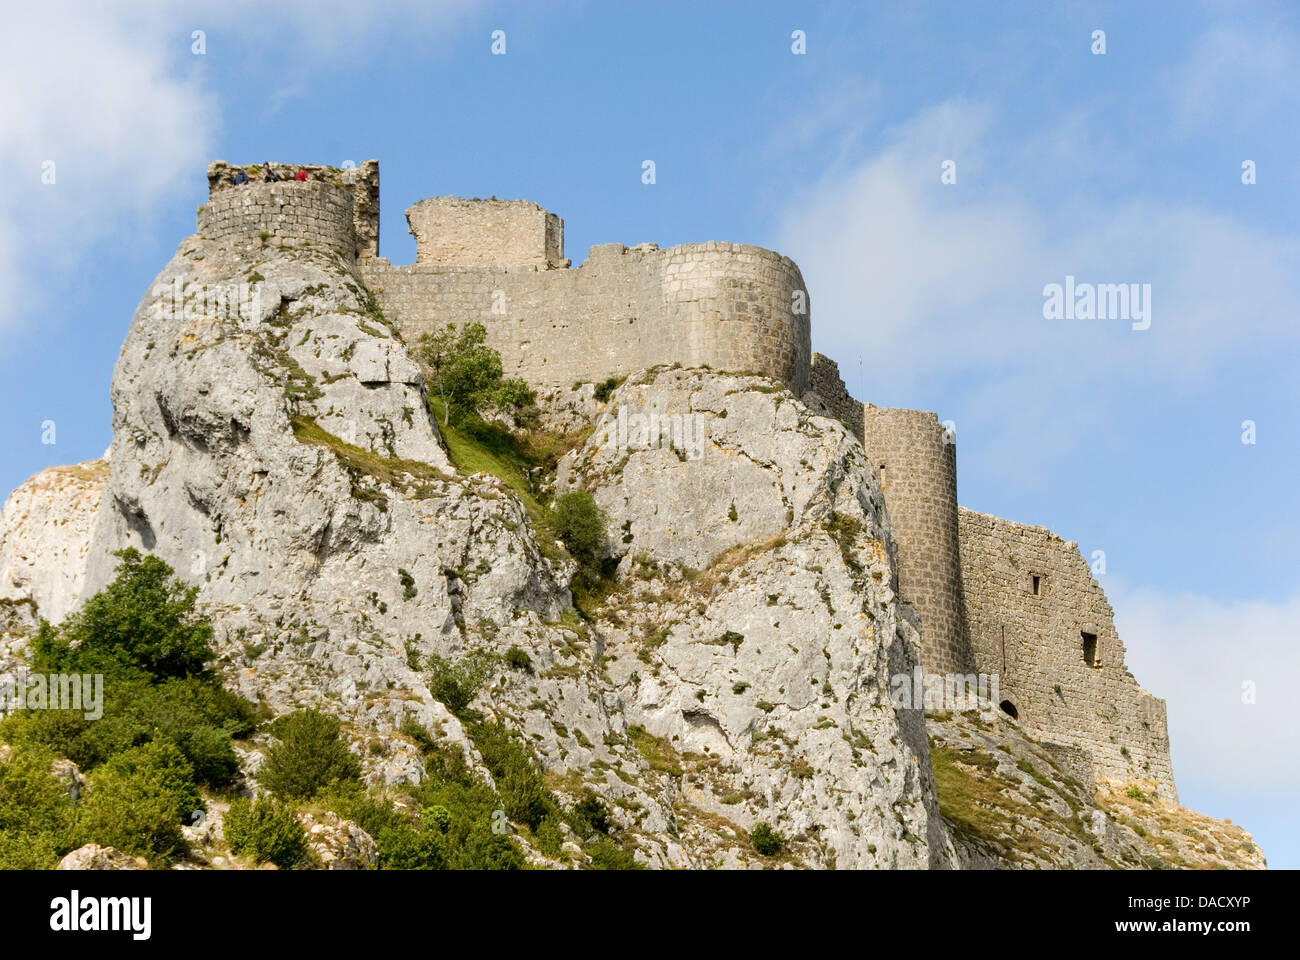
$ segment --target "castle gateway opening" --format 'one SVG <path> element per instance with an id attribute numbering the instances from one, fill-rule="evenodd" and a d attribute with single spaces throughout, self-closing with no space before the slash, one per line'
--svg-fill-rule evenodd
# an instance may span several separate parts
<path id="1" fill-rule="evenodd" d="M 1013 719 L 1018 719 L 1018 711 L 1014 704 L 1008 700 L 1003 700 L 999 705 L 1001 710 Z"/>

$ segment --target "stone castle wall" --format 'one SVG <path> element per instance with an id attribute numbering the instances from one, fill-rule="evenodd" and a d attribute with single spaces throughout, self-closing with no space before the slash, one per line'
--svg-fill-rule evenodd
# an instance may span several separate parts
<path id="1" fill-rule="evenodd" d="M 815 351 L 812 356 L 809 383 L 809 394 L 802 398 L 808 404 L 826 415 L 839 419 L 862 441 L 864 437 L 863 404 L 851 396 L 840 374 L 837 362 Z"/>
<path id="2" fill-rule="evenodd" d="M 262 183 L 262 165 L 239 167 L 218 160 L 208 165 L 209 202 L 197 212 L 197 234 L 209 239 L 242 242 L 260 241 L 264 232 L 271 239 L 323 244 L 343 251 L 348 257 L 372 257 L 378 255 L 379 211 L 378 161 L 370 160 L 356 168 L 348 169 L 308 164 L 303 165 L 272 163 L 271 168 L 282 180 L 275 183 Z M 235 186 L 231 180 L 239 169 L 250 175 L 250 183 Z M 292 179 L 298 169 L 305 169 L 311 179 L 299 182 Z"/>
<path id="3" fill-rule="evenodd" d="M 491 345 L 501 353 L 506 375 L 521 377 L 536 386 L 570 386 L 576 381 L 599 381 L 658 364 L 712 367 L 719 370 L 759 372 L 785 382 L 800 394 L 807 388 L 811 350 L 808 310 L 795 313 L 796 298 L 806 307 L 806 287 L 797 266 L 788 258 L 758 247 L 725 243 L 703 243 L 660 249 L 651 243 L 630 249 L 618 243 L 592 247 L 586 262 L 572 269 L 545 269 L 535 265 L 449 265 L 426 261 L 395 267 L 383 259 L 362 261 L 363 278 L 388 316 L 411 344 L 437 324 L 483 322 Z"/>
<path id="4" fill-rule="evenodd" d="M 921 615 L 922 657 L 926 670 L 939 673 L 968 673 L 974 666 L 961 615 L 962 568 L 958 542 L 955 446 L 933 412 L 880 408 L 867 404 L 862 407 L 864 448 L 878 471 L 896 541 L 900 589 Z"/>
<path id="5" fill-rule="evenodd" d="M 197 212 L 197 233 L 210 240 L 248 242 L 264 239 L 287 240 L 318 244 L 347 251 L 355 251 L 356 239 L 352 224 L 352 205 L 350 191 L 320 181 L 249 184 L 221 192 Z"/>
<path id="6" fill-rule="evenodd" d="M 409 228 L 417 241 L 417 263 L 459 266 L 510 266 L 533 265 L 543 267 L 569 266 L 563 256 L 563 220 L 531 201 L 473 200 L 447 196 L 422 200 L 407 210 Z"/>
<path id="7" fill-rule="evenodd" d="M 1043 527 L 1020 524 L 962 508 L 959 517 L 964 614 L 978 671 L 999 676 L 1000 697 L 1012 706 L 1022 727 L 1042 739 L 1088 751 L 1099 778 L 1115 780 L 1147 779 L 1156 782 L 1161 794 L 1176 798 L 1170 758 L 1165 703 L 1141 689 L 1125 665 L 1125 650 L 1114 627 L 1112 609 L 1075 543 L 1065 541 Z M 1085 634 L 1096 640 L 1085 649 Z"/>

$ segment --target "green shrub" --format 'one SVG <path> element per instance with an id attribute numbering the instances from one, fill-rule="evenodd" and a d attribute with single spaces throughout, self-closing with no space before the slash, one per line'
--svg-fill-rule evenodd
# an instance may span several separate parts
<path id="1" fill-rule="evenodd" d="M 303 800 L 311 798 L 323 789 L 344 781 L 357 780 L 361 773 L 359 763 L 348 749 L 341 736 L 339 720 L 315 710 L 303 710 L 277 718 L 271 730 L 279 740 L 267 751 L 267 759 L 259 774 L 259 781 L 277 797 L 287 800 Z"/>
<path id="2" fill-rule="evenodd" d="M 786 839 L 781 833 L 773 828 L 766 822 L 759 822 L 751 832 L 750 837 L 756 851 L 762 856 L 772 856 L 784 851 L 786 844 Z"/>
<path id="3" fill-rule="evenodd" d="M 594 834 L 608 834 L 611 826 L 607 809 L 602 800 L 591 790 L 586 790 L 571 812 L 570 825 L 579 836 L 588 837 Z"/>
<path id="4" fill-rule="evenodd" d="M 539 851 L 549 857 L 556 858 L 562 853 L 563 833 L 559 821 L 553 816 L 546 816 L 534 831 L 534 841 Z"/>
<path id="5" fill-rule="evenodd" d="M 55 627 L 43 622 L 33 645 L 32 672 L 104 674 L 102 717 L 90 721 L 81 710 L 21 710 L 0 722 L 0 737 L 19 745 L 48 747 L 56 756 L 67 757 L 88 773 L 117 753 L 154 740 L 168 740 L 177 746 L 193 766 L 196 781 L 216 788 L 229 783 L 239 769 L 230 738 L 249 735 L 255 727 L 254 706 L 226 689 L 202 668 L 210 656 L 211 625 L 194 614 L 194 590 L 171 577 L 171 568 L 155 557 L 142 557 L 133 550 L 124 550 L 116 579 L 88 601 L 82 611 Z"/>
<path id="6" fill-rule="evenodd" d="M 602 403 L 607 403 L 614 390 L 626 380 L 626 376 L 619 377 L 611 377 L 595 386 L 595 399 Z"/>
<path id="7" fill-rule="evenodd" d="M 547 814 L 559 807 L 547 788 L 531 754 L 515 734 L 500 724 L 492 723 L 478 723 L 471 726 L 470 733 L 486 765 L 496 781 L 502 807 L 510 820 L 526 824 L 531 829 L 535 829 Z"/>
<path id="8" fill-rule="evenodd" d="M 455 715 L 462 716 L 477 695 L 488 675 L 494 660 L 491 655 L 481 651 L 473 651 L 455 661 L 433 653 L 427 661 L 431 676 L 429 688 L 432 695 L 441 702 Z"/>
<path id="9" fill-rule="evenodd" d="M 557 498 L 553 512 L 556 535 L 564 544 L 579 566 L 574 580 L 580 589 L 591 590 L 598 585 L 605 571 L 601 554 L 605 550 L 607 517 L 589 494 L 583 491 L 569 491 Z"/>
<path id="10" fill-rule="evenodd" d="M 535 398 L 533 391 L 520 379 L 504 379 L 500 354 L 486 345 L 486 330 L 482 323 L 463 324 L 459 330 L 452 323 L 421 336 L 415 351 L 417 357 L 430 371 L 429 383 L 430 393 L 436 392 L 446 406 L 446 415 L 471 416 L 483 411 L 513 412 L 531 404 Z"/>
<path id="11" fill-rule="evenodd" d="M 585 852 L 591 859 L 592 868 L 602 870 L 639 870 L 644 869 L 644 865 L 637 861 L 631 852 L 619 846 L 609 839 L 603 838 L 585 848 Z"/>
<path id="12" fill-rule="evenodd" d="M 254 802 L 241 797 L 232 803 L 224 818 L 223 832 L 230 849 L 237 854 L 251 854 L 259 863 L 270 862 L 283 869 L 291 868 L 302 860 L 307 852 L 307 835 L 291 808 L 267 796 L 259 796 Z"/>
<path id="13" fill-rule="evenodd" d="M 95 843 L 165 862 L 185 848 L 181 827 L 195 811 L 204 809 L 203 801 L 194 784 L 192 768 L 176 746 L 164 740 L 121 752 L 103 765 L 90 779 L 90 791 L 81 805 L 78 830 L 81 843 Z"/>
<path id="14" fill-rule="evenodd" d="M 582 491 L 569 491 L 558 497 L 555 503 L 556 533 L 574 556 L 593 556 L 604 547 L 606 536 L 606 517 L 589 493 Z"/>
<path id="15" fill-rule="evenodd" d="M 531 672 L 532 664 L 529 654 L 517 645 L 512 645 L 507 651 L 505 655 L 505 661 L 507 665 L 514 669 Z"/>
<path id="16" fill-rule="evenodd" d="M 22 870 L 53 869 L 60 857 L 77 845 L 72 834 L 75 815 L 74 805 L 69 796 L 67 783 L 51 774 L 51 755 L 47 750 L 15 748 L 9 760 L 0 764 L 0 870 Z"/>
<path id="17" fill-rule="evenodd" d="M 87 772 L 125 749 L 156 739 L 167 739 L 177 746 L 193 766 L 195 781 L 216 788 L 231 783 L 239 768 L 230 737 L 244 737 L 256 727 L 253 705 L 211 681 L 195 677 L 156 680 L 138 667 L 117 667 L 104 676 L 103 717 L 89 721 L 80 711 L 22 711 L 0 722 L 0 735 L 14 743 L 47 745 L 55 755 L 69 758 Z"/>

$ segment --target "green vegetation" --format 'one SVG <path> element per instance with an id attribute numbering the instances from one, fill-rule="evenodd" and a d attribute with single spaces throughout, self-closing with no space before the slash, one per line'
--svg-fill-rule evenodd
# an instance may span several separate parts
<path id="1" fill-rule="evenodd" d="M 762 856 L 773 856 L 779 854 L 785 849 L 787 841 L 783 835 L 766 822 L 759 822 L 751 832 L 750 837 L 756 851 Z"/>
<path id="2" fill-rule="evenodd" d="M 180 826 L 205 807 L 199 787 L 224 788 L 237 776 L 238 765 L 231 740 L 251 735 L 257 724 L 253 705 L 223 688 L 205 665 L 213 657 L 211 624 L 195 612 L 196 590 L 181 583 L 163 561 L 128 548 L 118 554 L 120 562 L 116 578 L 57 628 L 43 621 L 32 645 L 32 673 L 103 675 L 102 717 L 89 719 L 90 710 L 21 710 L 0 721 L 0 739 L 12 745 L 13 757 L 0 766 L 0 865 L 48 869 L 70 850 L 92 841 L 149 858 L 153 866 L 166 866 L 185 846 Z M 69 758 L 89 777 L 90 789 L 84 798 L 73 799 L 68 782 L 50 774 L 53 759 Z"/>
<path id="3" fill-rule="evenodd" d="M 375 481 L 409 491 L 413 490 L 419 481 L 448 479 L 441 471 L 426 463 L 383 456 L 374 452 L 348 443 L 321 428 L 313 419 L 303 416 L 295 416 L 290 420 L 294 436 L 301 442 L 325 447 L 332 451 L 353 480 L 352 495 L 358 499 L 372 501 L 386 510 L 387 499 L 382 493 L 358 482 L 364 477 Z"/>
<path id="4" fill-rule="evenodd" d="M 529 654 L 517 645 L 511 645 L 505 655 L 505 661 L 507 665 L 513 669 L 520 670 L 527 672 L 532 672 L 532 663 Z"/>
<path id="5" fill-rule="evenodd" d="M 69 796 L 68 783 L 50 774 L 52 754 L 42 748 L 16 749 L 7 762 L 0 762 L 0 870 L 46 869 L 53 866 L 62 855 L 75 846 L 72 834 L 76 815 L 75 804 Z"/>
<path id="6" fill-rule="evenodd" d="M 459 717 L 466 718 L 469 705 L 477 695 L 497 660 L 492 654 L 485 651 L 476 650 L 455 661 L 433 653 L 428 660 L 428 668 L 431 672 L 430 691 L 434 697 L 444 703 L 451 712 Z"/>
<path id="7" fill-rule="evenodd" d="M 595 399 L 602 403 L 607 403 L 614 390 L 626 380 L 626 376 L 619 376 L 615 377 L 611 377 L 602 382 L 595 387 Z"/>
<path id="8" fill-rule="evenodd" d="M 845 564 L 853 574 L 862 574 L 863 567 L 857 556 L 857 542 L 863 531 L 863 525 L 859 519 L 832 512 L 830 518 L 824 523 L 824 527 L 838 545 Z"/>
<path id="9" fill-rule="evenodd" d="M 359 780 L 361 767 L 342 739 L 339 721 L 333 717 L 314 710 L 303 710 L 277 718 L 271 726 L 272 733 L 279 739 L 267 751 L 267 759 L 258 776 L 261 783 L 277 797 L 283 800 L 296 801 L 311 799 L 322 791 L 341 782 Z"/>
<path id="10" fill-rule="evenodd" d="M 578 573 L 575 578 L 580 589 L 590 590 L 598 586 L 605 573 L 600 553 L 605 545 L 607 517 L 590 495 L 583 491 L 569 491 L 557 498 L 555 506 L 555 531 L 579 565 Z"/>
<path id="11" fill-rule="evenodd" d="M 632 725 L 627 728 L 627 735 L 647 762 L 652 770 L 677 777 L 683 776 L 683 772 L 680 756 L 667 740 L 650 734 L 641 725 Z"/>
<path id="12" fill-rule="evenodd" d="M 454 324 L 448 323 L 444 328 L 422 335 L 415 350 L 416 357 L 431 371 L 429 383 L 431 390 L 435 390 L 444 407 L 444 422 L 488 412 L 516 413 L 532 404 L 536 397 L 523 380 L 504 379 L 500 353 L 486 346 L 486 328 L 480 323 L 467 323 L 458 330 Z"/>
<path id="13" fill-rule="evenodd" d="M 251 854 L 258 863 L 270 862 L 283 869 L 292 868 L 304 858 L 307 852 L 306 835 L 292 808 L 269 797 L 259 796 L 254 802 L 242 797 L 233 801 L 223 820 L 223 832 L 232 852 L 239 854 Z"/>

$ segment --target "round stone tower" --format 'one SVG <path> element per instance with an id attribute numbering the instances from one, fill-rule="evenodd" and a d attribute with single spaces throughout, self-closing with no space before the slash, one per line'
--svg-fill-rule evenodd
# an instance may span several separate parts
<path id="1" fill-rule="evenodd" d="M 281 180 L 269 183 L 263 182 L 260 167 L 243 168 L 250 182 L 235 185 L 233 179 L 240 169 L 218 161 L 208 166 L 209 202 L 197 211 L 197 233 L 206 239 L 234 242 L 271 242 L 284 241 L 324 245 L 351 258 L 376 255 L 378 231 L 378 166 L 373 160 L 355 169 L 277 164 L 271 166 Z M 294 180 L 294 175 L 299 168 L 307 171 L 308 180 Z"/>
<path id="2" fill-rule="evenodd" d="M 864 447 L 879 473 L 896 542 L 900 592 L 921 614 L 922 660 L 925 670 L 937 673 L 973 673 L 974 659 L 961 617 L 961 575 L 956 488 L 955 442 L 932 412 L 880 408 L 867 404 L 863 406 Z"/>

